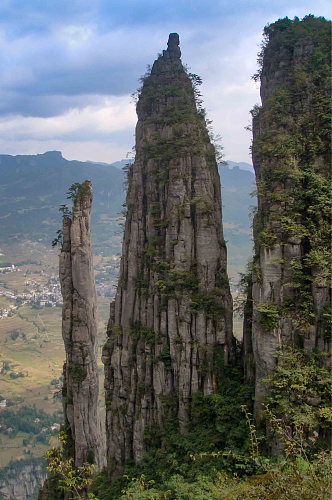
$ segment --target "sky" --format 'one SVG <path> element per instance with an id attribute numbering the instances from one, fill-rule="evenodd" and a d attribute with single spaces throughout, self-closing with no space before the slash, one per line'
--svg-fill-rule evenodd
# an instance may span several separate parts
<path id="1" fill-rule="evenodd" d="M 260 102 L 259 87 L 250 77 L 257 71 L 257 56 L 264 26 L 286 16 L 293 18 L 312 14 L 332 19 L 330 1 L 320 0 L 92 0 L 0 0 L 0 154 L 36 154 L 51 150 L 60 150 L 65 158 L 110 163 L 123 159 L 133 146 L 136 117 L 135 106 L 130 95 L 140 86 L 138 80 L 167 45 L 169 32 L 179 32 L 182 61 L 190 67 L 190 71 L 199 75 L 203 78 L 202 92 L 209 119 L 213 120 L 214 133 L 221 136 L 226 160 L 251 162 L 249 148 L 252 134 L 244 129 L 251 122 L 249 111 L 255 104 Z"/>

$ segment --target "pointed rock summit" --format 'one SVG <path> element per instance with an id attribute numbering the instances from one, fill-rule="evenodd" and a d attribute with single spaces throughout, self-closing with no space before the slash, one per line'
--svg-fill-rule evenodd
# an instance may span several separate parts
<path id="1" fill-rule="evenodd" d="M 167 44 L 168 48 L 167 51 L 163 51 L 165 56 L 167 57 L 166 53 L 167 54 L 168 54 L 171 60 L 181 59 L 181 52 L 179 46 L 179 35 L 176 33 L 172 33 L 169 35 L 169 39 Z"/>
<path id="2" fill-rule="evenodd" d="M 63 243 L 60 256 L 59 271 L 63 299 L 62 322 L 62 332 L 66 353 L 66 362 L 64 366 L 64 376 L 63 399 L 65 430 L 67 437 L 67 447 L 73 455 L 76 467 L 82 466 L 86 462 L 94 463 L 99 470 L 105 465 L 105 452 L 98 407 L 99 385 L 99 373 L 97 363 L 98 346 L 97 335 L 97 300 L 93 267 L 93 260 L 91 242 L 91 208 L 93 195 L 91 181 L 85 181 L 78 190 L 72 212 L 72 218 L 63 218 Z"/>
<path id="3" fill-rule="evenodd" d="M 191 416 L 191 403 L 194 393 L 200 391 L 207 395 L 217 391 L 216 368 L 228 363 L 233 349 L 232 322 L 232 302 L 226 270 L 226 248 L 223 236 L 221 191 L 214 147 L 211 143 L 205 120 L 205 114 L 199 105 L 198 76 L 187 74 L 180 60 L 179 36 L 173 32 L 169 37 L 168 48 L 154 63 L 151 72 L 144 77 L 137 104 L 136 155 L 134 164 L 128 166 L 128 188 L 126 204 L 127 211 L 119 283 L 108 326 L 108 339 L 103 350 L 105 369 L 107 448 L 108 459 L 115 458 L 119 471 L 128 459 L 139 461 L 148 447 L 147 435 L 153 428 L 162 427 L 165 416 L 172 414 L 181 432 L 186 432 Z"/>

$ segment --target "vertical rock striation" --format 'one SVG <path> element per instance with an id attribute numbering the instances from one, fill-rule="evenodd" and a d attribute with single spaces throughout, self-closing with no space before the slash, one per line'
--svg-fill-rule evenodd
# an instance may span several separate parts
<path id="1" fill-rule="evenodd" d="M 214 370 L 216 363 L 227 362 L 232 353 L 232 302 L 226 270 L 226 248 L 223 236 L 220 181 L 215 156 L 215 149 L 210 141 L 203 110 L 196 106 L 198 77 L 188 74 L 182 66 L 178 34 L 172 33 L 169 38 L 167 50 L 154 62 L 151 72 L 144 77 L 137 105 L 136 150 L 135 164 L 129 166 L 128 175 L 127 211 L 119 282 L 115 302 L 111 306 L 111 314 L 108 329 L 108 338 L 103 351 L 105 370 L 107 446 L 107 456 L 114 457 L 119 467 L 132 457 L 138 462 L 147 448 L 145 434 L 155 426 L 161 426 L 166 412 L 171 410 L 177 417 L 180 431 L 185 433 L 190 416 L 191 396 L 197 391 L 210 394 L 217 390 Z"/>
<path id="2" fill-rule="evenodd" d="M 43 485 L 47 477 L 47 472 L 43 458 L 34 458 L 29 460 L 12 461 L 9 465 L 1 470 L 0 483 L 0 498 L 6 499 L 25 500 L 30 498 L 34 498 L 39 487 Z"/>
<path id="3" fill-rule="evenodd" d="M 272 373 L 276 365 L 275 353 L 279 345 L 289 344 L 311 351 L 316 348 L 322 351 L 329 349 L 330 336 L 328 319 L 331 315 L 331 292 L 329 280 L 330 268 L 329 262 L 331 205 L 330 196 L 330 167 L 331 163 L 329 98 L 330 94 L 330 23 L 324 19 L 308 16 L 301 21 L 282 19 L 265 28 L 265 42 L 262 53 L 261 84 L 262 106 L 253 108 L 253 161 L 255 170 L 258 195 L 258 210 L 254 222 L 255 258 L 254 256 L 252 293 L 253 301 L 252 328 L 247 329 L 245 341 L 248 357 L 252 348 L 255 362 L 256 378 L 255 414 L 259 422 L 261 403 L 266 387 L 262 380 Z"/>
<path id="4" fill-rule="evenodd" d="M 65 425 L 68 438 L 67 447 L 67 452 L 75 458 L 75 467 L 82 466 L 84 462 L 94 463 L 98 469 L 103 467 L 105 458 L 102 433 L 98 407 L 99 385 L 99 375 L 97 363 L 98 344 L 97 337 L 97 301 L 94 278 L 90 230 L 91 226 L 91 209 L 93 194 L 90 180 L 85 182 L 80 186 L 73 206 L 72 219 L 66 217 L 63 221 L 63 244 L 60 255 L 59 270 L 63 301 L 62 324 L 62 332 L 66 353 L 66 362 L 64 366 L 64 377 L 63 400 Z"/>

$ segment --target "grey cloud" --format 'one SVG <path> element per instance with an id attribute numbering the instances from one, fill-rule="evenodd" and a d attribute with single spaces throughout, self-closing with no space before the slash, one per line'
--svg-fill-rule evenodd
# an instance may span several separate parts
<path id="1" fill-rule="evenodd" d="M 97 142 L 101 144 L 115 144 L 120 148 L 124 147 L 128 149 L 133 145 L 135 141 L 133 133 L 133 129 L 130 129 L 113 132 L 97 132 L 88 128 L 85 128 L 63 133 L 55 131 L 50 139 L 50 134 L 43 134 L 43 132 L 39 130 L 35 132 L 27 131 L 15 131 L 15 141 L 20 142 L 30 140 L 37 140 L 41 142 L 48 142 L 52 139 L 54 141 L 60 141 L 64 143 L 79 143 L 83 142 L 86 143 Z M 10 132 L 2 134 L 2 140 L 8 140 L 12 139 L 13 134 Z"/>
<path id="2" fill-rule="evenodd" d="M 62 115 L 70 109 L 83 109 L 87 106 L 92 105 L 101 105 L 104 101 L 104 96 L 96 95 L 74 95 L 70 96 L 60 95 L 31 95 L 27 92 L 7 92 L 5 91 L 0 94 L 0 116 L 17 115 L 25 117 L 40 117 L 45 118 Z"/>
<path id="3" fill-rule="evenodd" d="M 144 71 L 147 64 L 154 60 L 158 52 L 165 48 L 169 31 L 179 31 L 184 62 L 192 66 L 193 72 L 202 73 L 203 79 L 235 80 L 243 68 L 235 68 L 236 60 L 231 56 L 243 37 L 261 32 L 273 10 L 274 21 L 278 16 L 278 6 L 267 6 L 256 0 L 250 9 L 245 0 L 239 0 L 232 6 L 224 0 L 215 3 L 212 9 L 203 9 L 201 0 L 179 1 L 174 16 L 170 16 L 170 7 L 176 5 L 173 0 L 168 2 L 164 17 L 154 24 L 154 17 L 159 18 L 164 1 L 158 0 L 152 9 L 151 0 L 138 1 L 133 7 L 134 12 L 141 6 L 141 18 L 146 10 L 151 10 L 142 25 L 126 17 L 125 13 L 130 4 L 129 0 L 109 6 L 108 2 L 100 1 L 89 7 L 86 0 L 78 0 L 68 3 L 68 10 L 62 0 L 51 8 L 41 7 L 39 1 L 36 10 L 50 29 L 47 34 L 41 30 L 8 36 L 2 41 L 1 54 L 0 89 L 4 97 L 0 102 L 0 115 L 19 114 L 23 116 L 56 116 L 75 106 L 78 96 L 91 95 L 118 96 L 134 92 L 138 85 L 137 80 Z M 68 24 L 91 27 L 91 38 L 70 46 L 61 34 Z M 25 2 L 16 0 L 6 3 L 15 7 L 3 13 L 9 24 L 13 21 L 9 16 L 22 5 L 22 13 L 29 12 Z M 231 60 L 220 61 L 220 53 L 230 56 Z M 122 20 L 114 29 L 114 21 L 122 16 Z M 28 22 L 23 20 L 18 12 L 18 24 Z M 54 13 L 55 21 L 46 16 Z M 189 15 L 185 19 L 185 6 Z M 209 18 L 209 29 L 205 27 Z M 279 0 L 281 6 L 286 0 Z M 61 11 L 64 15 L 60 23 Z M 150 24 L 146 26 L 147 18 Z"/>
<path id="4" fill-rule="evenodd" d="M 71 108 L 75 107 L 79 101 L 78 97 L 90 95 L 119 96 L 134 92 L 139 85 L 138 79 L 145 70 L 146 64 L 156 57 L 155 51 L 150 46 L 143 50 L 138 50 L 133 36 L 128 36 L 126 42 L 115 46 L 107 46 L 107 42 L 112 42 L 113 36 L 105 38 L 96 37 L 88 44 L 75 51 L 65 49 L 63 42 L 54 41 L 55 47 L 49 41 L 44 44 L 42 37 L 38 48 L 36 40 L 31 41 L 27 39 L 25 45 L 13 48 L 8 44 L 7 55 L 2 65 L 0 92 L 0 115 L 20 113 L 24 116 L 56 116 Z M 10 64 L 17 66 L 15 71 L 11 68 Z M 166 46 L 166 40 L 161 47 Z M 4 46 L 3 53 L 7 50 Z"/>

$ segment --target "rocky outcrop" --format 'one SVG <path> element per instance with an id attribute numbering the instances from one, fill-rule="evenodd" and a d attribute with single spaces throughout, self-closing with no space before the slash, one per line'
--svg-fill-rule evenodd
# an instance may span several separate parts
<path id="1" fill-rule="evenodd" d="M 46 479 L 47 473 L 45 465 L 45 461 L 41 458 L 35 458 L 28 460 L 20 460 L 15 462 L 11 462 L 8 466 L 0 470 L 0 497 L 5 498 L 19 500 L 26 500 L 36 494 L 38 487 L 42 486 Z"/>
<path id="2" fill-rule="evenodd" d="M 252 326 L 245 333 L 246 357 L 252 348 L 255 363 L 256 379 L 255 417 L 260 422 L 261 401 L 267 389 L 264 379 L 276 368 L 276 348 L 289 344 L 311 351 L 316 347 L 321 351 L 329 351 L 330 341 L 329 324 L 331 292 L 329 284 L 330 209 L 329 204 L 331 155 L 330 150 L 329 121 L 330 23 L 324 19 L 307 16 L 303 21 L 283 19 L 265 28 L 265 44 L 262 51 L 261 86 L 262 106 L 253 108 L 253 162 L 255 170 L 258 196 L 258 211 L 254 220 L 255 255 L 253 265 L 252 297 L 253 301 Z"/>
<path id="3" fill-rule="evenodd" d="M 67 453 L 75 458 L 75 466 L 82 466 L 84 462 L 94 463 L 98 469 L 103 467 L 105 459 L 102 433 L 98 407 L 99 385 L 99 375 L 97 363 L 98 344 L 97 337 L 97 301 L 94 277 L 90 231 L 91 227 L 91 209 L 93 194 L 90 181 L 85 181 L 77 190 L 72 211 L 72 218 L 63 218 L 63 243 L 60 256 L 59 271 L 63 300 L 62 323 L 62 332 L 66 353 L 66 360 L 64 368 L 63 406 L 64 410 L 65 430 L 67 434 Z"/>
<path id="4" fill-rule="evenodd" d="M 150 74 L 144 77 L 137 105 L 136 150 L 135 164 L 128 166 L 128 191 L 126 205 L 127 209 L 120 276 L 115 302 L 111 306 L 108 336 L 103 352 L 105 368 L 107 451 L 108 458 L 114 457 L 118 466 L 133 458 L 138 462 L 148 447 L 146 435 L 155 426 L 160 427 L 167 412 L 172 412 L 177 418 L 180 431 L 185 433 L 190 416 L 191 397 L 197 390 L 209 395 L 218 390 L 214 370 L 216 363 L 227 363 L 232 353 L 232 303 L 226 271 L 226 248 L 223 236 L 220 181 L 215 156 L 215 148 L 211 143 L 205 122 L 204 111 L 196 107 L 195 96 L 199 99 L 197 87 L 199 80 L 195 75 L 188 75 L 180 61 L 179 36 L 174 33 L 169 36 L 168 47 L 154 63 Z"/>

